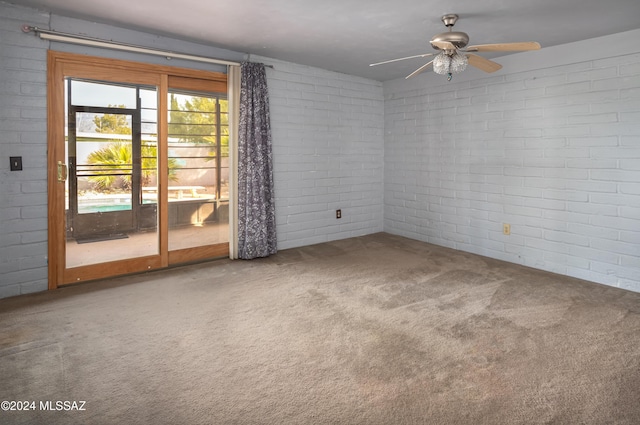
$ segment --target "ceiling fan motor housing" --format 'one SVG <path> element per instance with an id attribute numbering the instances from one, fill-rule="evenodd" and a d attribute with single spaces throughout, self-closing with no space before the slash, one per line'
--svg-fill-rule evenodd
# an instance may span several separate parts
<path id="1" fill-rule="evenodd" d="M 469 41 L 469 37 L 466 33 L 462 32 L 453 31 L 451 32 L 446 32 L 438 34 L 431 39 L 431 44 L 434 49 L 441 50 L 441 48 L 433 44 L 433 42 L 448 42 L 455 46 L 458 50 L 459 49 L 466 47 Z"/>

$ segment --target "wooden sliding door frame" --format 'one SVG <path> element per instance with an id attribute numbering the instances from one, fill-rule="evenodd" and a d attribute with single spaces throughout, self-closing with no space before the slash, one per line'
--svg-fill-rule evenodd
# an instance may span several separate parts
<path id="1" fill-rule="evenodd" d="M 168 92 L 171 87 L 211 93 L 227 93 L 227 75 L 222 73 L 178 68 L 53 51 L 48 51 L 48 103 L 48 242 L 49 269 L 48 273 L 49 289 L 72 283 L 166 267 L 175 264 L 229 256 L 229 244 L 210 245 L 169 252 L 168 245 L 168 159 Z M 67 77 L 119 83 L 137 84 L 158 87 L 158 214 L 159 254 L 71 268 L 66 268 L 66 235 L 65 194 L 59 185 L 65 185 L 66 170 L 64 166 L 67 162 L 65 155 L 65 104 L 64 81 Z"/>

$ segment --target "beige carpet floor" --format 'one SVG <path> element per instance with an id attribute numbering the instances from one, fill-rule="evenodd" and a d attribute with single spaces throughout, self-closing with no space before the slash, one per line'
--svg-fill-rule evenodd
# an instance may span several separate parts
<path id="1" fill-rule="evenodd" d="M 568 278 L 383 233 L 284 251 L 270 258 L 251 261 L 220 261 L 92 283 L 0 301 L 0 400 L 36 401 L 35 411 L 0 411 L 1 424 L 640 424 L 640 294 Z M 73 402 L 85 401 L 82 411 L 64 411 Z"/>

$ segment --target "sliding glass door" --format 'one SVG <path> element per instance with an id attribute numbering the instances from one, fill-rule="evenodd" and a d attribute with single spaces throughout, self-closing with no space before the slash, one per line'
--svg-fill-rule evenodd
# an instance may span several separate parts
<path id="1" fill-rule="evenodd" d="M 49 63 L 49 213 L 50 287 L 86 280 L 166 267 L 171 265 L 225 256 L 229 253 L 228 198 L 228 124 L 225 75 L 200 71 L 185 70 L 50 52 Z"/>

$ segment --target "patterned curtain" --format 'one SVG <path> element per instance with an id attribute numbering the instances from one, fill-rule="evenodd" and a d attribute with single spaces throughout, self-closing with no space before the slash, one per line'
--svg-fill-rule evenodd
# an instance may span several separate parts
<path id="1" fill-rule="evenodd" d="M 269 105 L 265 66 L 259 63 L 242 62 L 241 69 L 238 150 L 238 258 L 249 259 L 268 256 L 277 252 L 275 213 L 272 164 L 272 145 L 270 124 Z"/>

